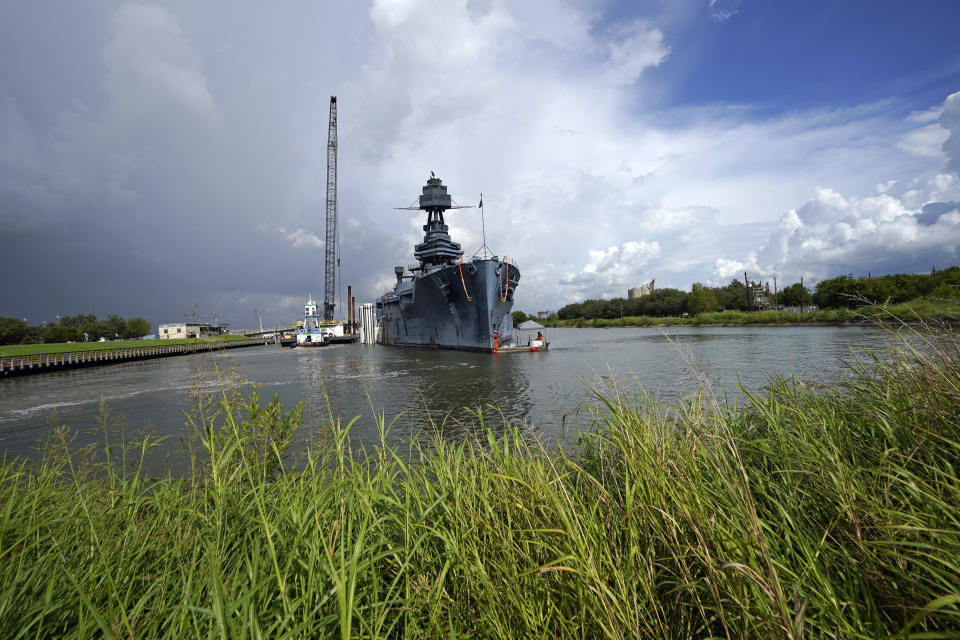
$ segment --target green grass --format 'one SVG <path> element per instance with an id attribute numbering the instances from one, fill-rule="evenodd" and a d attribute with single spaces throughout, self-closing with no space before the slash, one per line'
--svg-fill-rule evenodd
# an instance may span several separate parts
<path id="1" fill-rule="evenodd" d="M 882 307 L 866 307 L 857 311 L 860 311 L 869 317 L 881 320 L 895 318 L 908 322 L 928 321 L 937 322 L 947 321 L 956 322 L 960 308 L 960 303 L 956 300 L 948 300 L 940 298 L 918 298 L 910 302 Z"/>
<path id="2" fill-rule="evenodd" d="M 477 430 L 486 440 L 416 440 L 406 449 L 350 450 L 349 428 L 333 422 L 298 468 L 280 464 L 297 413 L 241 397 L 229 384 L 219 399 L 207 397 L 191 414 L 203 451 L 184 478 L 146 478 L 139 463 L 152 442 L 123 443 L 106 415 L 100 463 L 88 452 L 71 452 L 69 432 L 56 430 L 42 462 L 32 465 L 8 460 L 0 466 L 0 637 L 74 637 L 709 638 L 956 638 L 960 631 L 960 350 L 949 338 L 915 350 L 906 346 L 894 357 L 853 361 L 844 380 L 826 387 L 779 379 L 738 407 L 728 407 L 703 393 L 671 407 L 628 389 L 598 390 L 591 408 L 594 425 L 570 452 L 547 450 L 488 408 L 476 409 Z M 385 444 L 390 424 L 373 412 Z"/>
<path id="3" fill-rule="evenodd" d="M 112 349 L 199 343 L 210 342 L 218 342 L 228 340 L 242 340 L 253 339 L 242 336 L 212 336 L 207 338 L 195 339 L 161 340 L 128 340 L 101 342 L 55 343 L 18 345 L 6 345 L 0 346 L 0 356 L 14 356 L 103 350 Z"/>
<path id="4" fill-rule="evenodd" d="M 596 328 L 619 327 L 693 326 L 727 325 L 732 326 L 759 325 L 835 324 L 846 324 L 864 317 L 856 312 L 844 309 L 822 311 L 811 314 L 797 314 L 780 311 L 761 311 L 749 313 L 735 310 L 701 313 L 691 317 L 666 317 L 632 316 L 609 319 L 602 318 L 592 319 L 579 318 L 558 321 L 558 327 L 592 327 Z"/>
<path id="5" fill-rule="evenodd" d="M 695 326 L 726 325 L 731 326 L 821 324 L 846 325 L 853 323 L 866 323 L 875 324 L 879 322 L 892 324 L 907 323 L 955 323 L 960 313 L 960 304 L 954 300 L 919 298 L 906 303 L 888 306 L 866 305 L 855 310 L 845 309 L 827 309 L 812 313 L 797 314 L 780 311 L 761 311 L 749 313 L 735 310 L 701 313 L 691 317 L 663 317 L 631 316 L 609 319 L 599 318 L 595 319 L 577 318 L 558 321 L 557 327 L 601 327 Z"/>

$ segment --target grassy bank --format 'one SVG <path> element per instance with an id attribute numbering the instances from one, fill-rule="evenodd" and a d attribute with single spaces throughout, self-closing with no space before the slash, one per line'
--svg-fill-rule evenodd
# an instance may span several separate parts
<path id="1" fill-rule="evenodd" d="M 906 349 L 894 359 L 852 365 L 844 382 L 825 388 L 781 379 L 739 408 L 721 406 L 705 395 L 670 408 L 621 388 L 598 393 L 593 409 L 597 423 L 573 452 L 548 451 L 509 426 L 505 436 L 481 442 L 436 440 L 405 450 L 349 451 L 346 426 L 334 425 L 297 470 L 279 464 L 300 415 L 224 392 L 221 402 L 199 405 L 193 419 L 207 455 L 186 478 L 151 480 L 139 473 L 139 455 L 150 443 L 124 447 L 106 430 L 107 462 L 95 463 L 83 452 L 69 452 L 69 434 L 58 430 L 42 463 L 34 467 L 8 461 L 0 467 L 0 635 L 7 637 L 432 637 L 799 638 L 958 637 L 960 619 L 960 349 L 950 341 L 922 354 Z M 486 408 L 476 419 L 486 420 L 496 413 Z"/>
<path id="2" fill-rule="evenodd" d="M 581 318 L 558 320 L 556 327 L 598 327 L 700 326 L 795 325 L 847 325 L 857 323 L 871 324 L 884 323 L 955 323 L 960 313 L 960 303 L 948 300 L 920 298 L 904 304 L 885 306 L 867 305 L 855 310 L 841 308 L 801 314 L 782 311 L 761 311 L 748 313 L 734 310 L 729 311 L 700 313 L 690 317 L 664 317 L 630 316 L 619 318 Z"/>
<path id="3" fill-rule="evenodd" d="M 562 320 L 558 321 L 557 327 L 593 327 L 597 328 L 616 327 L 696 326 L 717 326 L 778 325 L 819 324 L 842 325 L 849 324 L 856 319 L 864 317 L 850 310 L 841 309 L 824 311 L 811 314 L 798 314 L 779 311 L 763 311 L 748 313 L 740 311 L 730 311 L 701 313 L 691 317 L 666 317 L 632 316 L 609 319 L 604 318 L 588 319 L 582 318 Z"/>
<path id="4" fill-rule="evenodd" d="M 197 339 L 157 340 L 127 340 L 100 342 L 57 343 L 14 345 L 0 345 L 0 356 L 15 356 L 88 351 L 153 346 L 215 342 L 230 340 L 243 340 L 252 339 L 245 336 L 224 335 Z"/>

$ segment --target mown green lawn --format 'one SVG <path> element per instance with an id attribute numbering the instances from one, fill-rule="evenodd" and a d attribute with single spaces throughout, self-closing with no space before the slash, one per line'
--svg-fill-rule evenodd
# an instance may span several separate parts
<path id="1" fill-rule="evenodd" d="M 189 344 L 205 342 L 218 342 L 228 340 L 244 340 L 253 339 L 242 336 L 218 336 L 204 339 L 156 340 L 128 340 L 101 342 L 32 344 L 22 345 L 6 345 L 0 346 L 0 356 L 13 356 L 105 350 L 111 349 Z"/>

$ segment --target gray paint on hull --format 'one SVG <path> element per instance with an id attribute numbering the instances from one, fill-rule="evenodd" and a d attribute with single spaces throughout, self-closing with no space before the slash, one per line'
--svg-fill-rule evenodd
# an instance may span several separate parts
<path id="1" fill-rule="evenodd" d="M 518 267 L 496 260 L 475 260 L 463 264 L 461 282 L 461 267 L 457 265 L 447 266 L 418 277 L 411 283 L 406 282 L 377 301 L 377 310 L 380 326 L 380 342 L 386 345 L 485 351 L 493 350 L 493 331 L 499 328 L 502 346 L 509 343 L 513 328 L 511 312 L 513 304 L 513 292 L 520 277 Z M 509 269 L 509 286 L 506 275 Z M 499 299 L 505 294 L 506 300 Z"/>

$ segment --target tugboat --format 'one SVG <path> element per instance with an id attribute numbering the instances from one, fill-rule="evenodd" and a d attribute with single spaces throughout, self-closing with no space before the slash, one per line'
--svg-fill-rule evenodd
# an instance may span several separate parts
<path id="1" fill-rule="evenodd" d="M 323 326 L 322 318 L 317 314 L 317 303 L 309 294 L 304 309 L 304 317 L 302 325 L 297 329 L 296 344 L 299 347 L 318 347 L 327 346 L 330 342 L 332 335 L 332 331 L 328 328 Z"/>
<path id="2" fill-rule="evenodd" d="M 515 290 L 520 278 L 519 268 L 512 262 L 494 255 L 474 256 L 465 262 L 460 244 L 452 241 L 443 214 L 450 209 L 473 208 L 456 205 L 439 178 L 432 174 L 422 189 L 418 205 L 402 209 L 424 211 L 427 215 L 423 241 L 415 246 L 414 255 L 420 264 L 405 269 L 401 266 L 395 267 L 396 283 L 393 289 L 380 297 L 376 303 L 380 343 L 385 345 L 425 347 L 492 352 L 509 347 L 512 341 L 513 325 L 511 313 Z"/>

